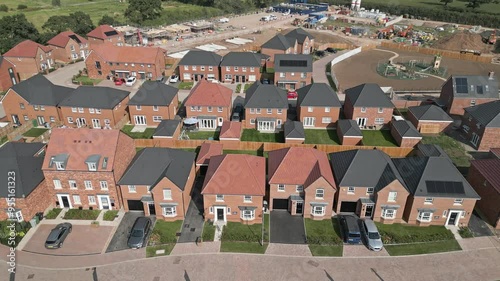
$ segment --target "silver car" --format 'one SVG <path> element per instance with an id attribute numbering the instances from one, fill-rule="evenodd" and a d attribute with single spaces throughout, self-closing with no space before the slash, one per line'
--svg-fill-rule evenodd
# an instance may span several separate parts
<path id="1" fill-rule="evenodd" d="M 361 223 L 362 225 L 362 231 L 366 245 L 369 249 L 374 251 L 378 251 L 382 250 L 383 246 L 383 241 L 382 243 L 381 237 L 375 224 L 371 219 L 363 219 Z"/>

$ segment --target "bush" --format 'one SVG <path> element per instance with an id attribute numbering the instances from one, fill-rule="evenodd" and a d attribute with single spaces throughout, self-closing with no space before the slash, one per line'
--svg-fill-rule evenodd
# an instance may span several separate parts
<path id="1" fill-rule="evenodd" d="M 50 73 L 56 70 L 55 68 L 49 68 L 48 72 Z"/>
<path id="2" fill-rule="evenodd" d="M 61 0 L 52 0 L 52 6 L 61 6 Z"/>
<path id="3" fill-rule="evenodd" d="M 19 4 L 17 8 L 19 10 L 27 9 L 28 7 L 27 6 L 23 4 Z"/>
<path id="4" fill-rule="evenodd" d="M 0 221 L 0 244 L 2 244 L 7 246 L 11 246 L 13 245 L 9 245 L 9 241 L 13 241 L 8 239 L 14 236 L 11 236 L 11 232 L 12 228 L 9 226 L 11 226 L 13 222 L 15 226 L 15 233 L 16 235 L 14 239 L 16 245 L 20 244 L 19 243 L 31 227 L 30 223 L 24 222 L 24 221 L 19 223 L 5 220 L 6 221 Z"/>
<path id="5" fill-rule="evenodd" d="M 8 8 L 5 4 L 1 4 L 0 7 L 0 12 L 8 12 L 9 9 Z"/>
<path id="6" fill-rule="evenodd" d="M 475 236 L 473 234 L 468 227 L 460 227 L 458 231 L 458 232 L 462 238 L 471 238 Z"/>
<path id="7" fill-rule="evenodd" d="M 117 215 L 118 214 L 118 210 L 109 210 L 111 211 L 106 211 L 103 216 L 103 220 L 106 221 L 113 221 Z"/>
<path id="8" fill-rule="evenodd" d="M 96 220 L 100 213 L 100 210 L 86 210 L 74 209 L 70 209 L 65 213 L 64 218 L 65 219 L 84 220 Z"/>
<path id="9" fill-rule="evenodd" d="M 62 209 L 60 208 L 54 208 L 51 210 L 45 215 L 45 219 L 53 219 L 57 218 L 57 216 L 61 213 Z"/>

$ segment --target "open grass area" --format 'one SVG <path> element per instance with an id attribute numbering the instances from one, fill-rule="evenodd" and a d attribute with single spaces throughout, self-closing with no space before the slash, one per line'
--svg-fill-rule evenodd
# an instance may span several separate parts
<path id="1" fill-rule="evenodd" d="M 382 224 L 376 222 L 376 223 L 384 244 L 414 243 L 415 242 L 428 242 L 450 240 L 454 240 L 454 236 L 451 231 L 447 229 L 443 226 L 436 226 L 438 225 L 422 227 L 412 225 L 400 224 Z"/>
<path id="2" fill-rule="evenodd" d="M 53 219 L 57 218 L 57 216 L 61 213 L 62 209 L 63 208 L 54 208 L 48 212 L 47 213 L 44 217 L 46 219 Z"/>
<path id="3" fill-rule="evenodd" d="M 264 222 L 263 220 L 264 226 L 264 242 L 269 242 L 270 226 L 270 214 L 264 214 Z"/>
<path id="4" fill-rule="evenodd" d="M 131 132 L 131 131 L 134 127 L 134 125 L 125 125 L 121 130 L 121 131 L 129 136 L 134 139 L 151 139 L 154 133 L 155 129 L 156 128 L 146 128 L 144 132 Z"/>
<path id="5" fill-rule="evenodd" d="M 74 220 L 96 220 L 99 215 L 101 211 L 102 210 L 91 210 L 69 209 L 64 215 L 63 219 Z"/>
<path id="6" fill-rule="evenodd" d="M 268 244 L 266 242 L 263 246 L 256 242 L 238 242 L 222 241 L 220 251 L 223 252 L 230 252 L 247 253 L 264 254 L 267 248 Z"/>
<path id="7" fill-rule="evenodd" d="M 397 144 L 390 132 L 390 130 L 362 130 L 363 138 L 362 143 L 363 141 L 363 145 L 370 146 L 380 146 L 397 147 Z"/>
<path id="8" fill-rule="evenodd" d="M 265 142 L 273 142 L 284 143 L 284 136 L 283 132 L 275 133 L 261 133 L 255 129 L 244 129 L 241 137 L 241 141 Z"/>
<path id="9" fill-rule="evenodd" d="M 340 145 L 340 142 L 336 130 L 316 129 L 306 129 L 304 130 L 305 134 L 305 143 L 308 144 L 321 144 Z"/>
<path id="10" fill-rule="evenodd" d="M 192 82 L 180 82 L 178 88 L 181 90 L 191 90 L 192 86 L 193 88 L 194 83 Z"/>
<path id="11" fill-rule="evenodd" d="M 176 233 L 181 231 L 182 220 L 172 222 L 168 222 L 161 220 L 157 220 L 153 230 L 149 241 L 149 245 L 152 246 L 163 244 L 176 243 L 177 239 Z"/>
<path id="12" fill-rule="evenodd" d="M 8 137 L 6 136 L 5 136 L 1 138 L 0 141 L 0 145 L 1 145 L 7 142 L 8 141 Z"/>
<path id="13" fill-rule="evenodd" d="M 342 256 L 343 254 L 343 246 L 341 245 L 317 245 L 309 244 L 309 248 L 313 256 Z"/>
<path id="14" fill-rule="evenodd" d="M 453 239 L 453 240 L 438 241 L 434 242 L 418 243 L 413 244 L 393 245 L 386 245 L 384 246 L 388 253 L 392 256 L 412 255 L 423 254 L 437 253 L 442 252 L 457 251 L 461 250 L 461 248 L 457 241 Z"/>
<path id="15" fill-rule="evenodd" d="M 214 240 L 215 232 L 216 228 L 213 224 L 212 222 L 205 222 L 203 227 L 202 238 L 204 242 L 209 242 Z"/>
<path id="16" fill-rule="evenodd" d="M 221 240 L 221 252 L 231 252 L 254 253 L 259 253 L 264 254 L 267 247 L 267 242 L 262 245 L 260 243 L 262 235 L 262 224 L 255 224 L 251 225 L 240 223 L 232 222 L 228 222 L 226 226 L 224 227 Z"/>
<path id="17" fill-rule="evenodd" d="M 425 144 L 435 144 L 440 146 L 448 155 L 451 159 L 454 164 L 458 167 L 469 167 L 471 158 L 463 147 L 459 142 L 452 138 L 444 134 L 441 134 L 437 136 L 424 136 L 421 142 Z"/>
<path id="18" fill-rule="evenodd" d="M 87 76 L 80 76 L 78 77 L 73 79 L 74 83 L 76 84 L 80 84 L 90 86 L 94 86 L 98 84 L 103 80 L 101 79 L 94 79 L 90 78 Z"/>
<path id="19" fill-rule="evenodd" d="M 106 221 L 113 221 L 116 217 L 118 213 L 118 210 L 109 210 L 105 212 L 103 216 L 103 220 Z"/>
<path id="20" fill-rule="evenodd" d="M 206 140 L 210 139 L 217 140 L 219 136 L 220 131 L 197 131 L 195 132 L 186 132 L 190 139 L 202 140 Z"/>
<path id="21" fill-rule="evenodd" d="M 223 150 L 223 154 L 245 154 L 257 156 L 262 156 L 260 152 L 261 151 L 245 150 Z"/>
<path id="22" fill-rule="evenodd" d="M 35 138 L 41 135 L 47 131 L 49 129 L 41 128 L 32 128 L 23 134 L 23 136 L 27 137 L 31 137 Z"/>
<path id="23" fill-rule="evenodd" d="M 169 255 L 174 247 L 176 245 L 172 243 L 173 244 L 167 244 L 155 246 L 148 246 L 146 249 L 146 257 L 152 257 Z M 162 250 L 166 251 L 162 254 L 156 254 L 157 249 L 158 250 Z"/>

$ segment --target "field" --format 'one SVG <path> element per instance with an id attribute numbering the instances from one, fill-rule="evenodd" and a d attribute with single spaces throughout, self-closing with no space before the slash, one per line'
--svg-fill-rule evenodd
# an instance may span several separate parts
<path id="1" fill-rule="evenodd" d="M 437 9 L 442 9 L 444 8 L 441 2 L 437 1 L 421 0 L 400 0 L 396 1 L 374 0 L 363 0 L 362 3 L 378 4 L 376 3 L 384 4 L 393 3 L 399 5 L 419 7 L 428 7 L 426 8 L 434 7 Z M 483 4 L 475 10 L 481 11 L 500 14 L 500 4 L 496 4 L 492 2 L 487 4 Z M 465 5 L 469 2 L 464 0 L 457 0 L 447 5 L 450 7 L 461 8 L 465 8 Z"/>

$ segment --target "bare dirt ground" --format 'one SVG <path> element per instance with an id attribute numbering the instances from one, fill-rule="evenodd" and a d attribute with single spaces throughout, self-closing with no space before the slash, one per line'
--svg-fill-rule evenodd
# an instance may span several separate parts
<path id="1" fill-rule="evenodd" d="M 482 42 L 482 38 L 480 34 L 471 33 L 466 31 L 462 32 L 458 32 L 442 38 L 433 44 L 433 48 L 435 48 L 452 51 L 459 51 L 465 49 L 478 50 L 485 54 L 490 53 L 493 49 L 493 45 L 489 45 Z"/>

